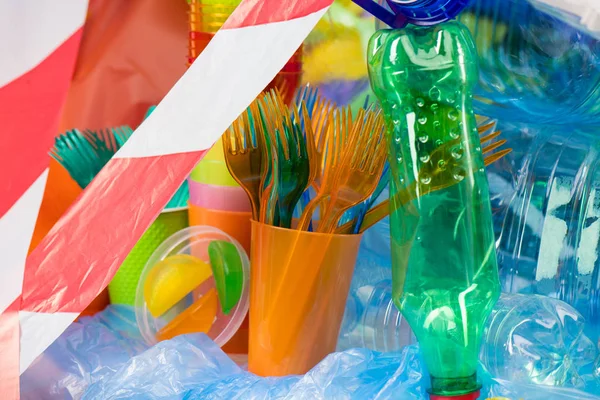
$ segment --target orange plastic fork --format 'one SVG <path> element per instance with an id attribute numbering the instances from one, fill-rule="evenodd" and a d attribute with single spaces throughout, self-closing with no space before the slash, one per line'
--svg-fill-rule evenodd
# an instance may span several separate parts
<path id="1" fill-rule="evenodd" d="M 334 233 L 340 219 L 347 210 L 363 202 L 372 195 L 378 185 L 386 159 L 387 149 L 385 137 L 386 132 L 383 119 L 379 110 L 361 110 L 352 126 L 351 139 L 345 150 L 345 161 L 338 172 L 337 179 L 335 183 L 332 199 L 328 203 L 317 230 L 323 233 Z"/>

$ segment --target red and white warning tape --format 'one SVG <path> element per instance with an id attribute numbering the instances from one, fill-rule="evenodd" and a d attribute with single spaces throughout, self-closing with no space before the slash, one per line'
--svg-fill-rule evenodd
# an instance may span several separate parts
<path id="1" fill-rule="evenodd" d="M 48 152 L 57 133 L 60 115 L 73 73 L 87 8 L 87 1 L 77 0 L 65 0 L 58 2 L 52 0 L 18 1 L 0 1 L 0 145 L 0 253 L 2 257 L 0 264 L 0 392 L 3 399 L 19 399 L 19 312 L 21 304 L 21 294 L 27 254 L 45 186 L 49 159 Z"/>
<path id="2" fill-rule="evenodd" d="M 334 0 L 244 0 L 205 50 L 166 96 L 153 113 L 134 133 L 127 143 L 106 166 L 28 258 L 24 275 L 22 300 L 18 308 L 21 327 L 20 371 L 24 371 L 38 355 L 43 352 L 107 285 L 130 250 L 200 159 L 231 123 L 253 100 L 274 77 L 292 55 Z M 0 329 L 0 366 L 12 363 L 10 348 L 3 349 L 13 335 Z"/>

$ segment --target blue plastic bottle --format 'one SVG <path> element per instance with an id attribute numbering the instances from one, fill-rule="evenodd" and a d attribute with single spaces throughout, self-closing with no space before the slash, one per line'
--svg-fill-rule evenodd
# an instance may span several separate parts
<path id="1" fill-rule="evenodd" d="M 534 122 L 544 122 L 556 124 L 593 123 L 600 121 L 600 42 L 597 38 L 550 14 L 544 8 L 534 7 L 528 0 L 473 0 L 468 8 L 458 18 L 469 28 L 475 39 L 480 61 L 480 84 L 475 93 L 475 108 L 478 113 L 504 121 Z"/>

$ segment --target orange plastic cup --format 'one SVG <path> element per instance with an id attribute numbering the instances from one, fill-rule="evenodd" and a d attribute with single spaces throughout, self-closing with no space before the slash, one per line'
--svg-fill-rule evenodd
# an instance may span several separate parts
<path id="1" fill-rule="evenodd" d="M 329 354 L 335 350 L 351 281 L 362 235 L 340 235 L 316 233 L 279 228 L 252 221 L 252 232 L 250 307 L 249 371 L 262 376 L 280 376 L 292 374 L 304 374 Z"/>
<path id="2" fill-rule="evenodd" d="M 251 226 L 250 222 L 252 217 L 252 212 L 238 212 L 211 210 L 193 205 L 189 203 L 188 216 L 190 226 L 205 225 L 215 227 L 230 235 L 239 242 L 246 251 L 250 252 L 251 232 Z M 237 332 L 222 349 L 229 354 L 246 354 L 248 351 L 249 323 L 247 316 Z M 192 248 L 192 252 L 196 251 Z"/>
<path id="3" fill-rule="evenodd" d="M 250 222 L 252 217 L 252 212 L 238 212 L 215 210 L 206 209 L 189 203 L 189 208 L 188 213 L 190 226 L 205 225 L 217 228 L 230 235 L 239 242 L 246 251 L 250 252 L 251 232 L 251 226 Z"/>

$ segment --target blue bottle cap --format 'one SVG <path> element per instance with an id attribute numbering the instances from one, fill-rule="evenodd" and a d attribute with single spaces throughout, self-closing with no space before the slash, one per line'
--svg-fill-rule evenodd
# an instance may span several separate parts
<path id="1" fill-rule="evenodd" d="M 402 28 L 409 23 L 414 25 L 425 26 L 435 25 L 455 18 L 468 4 L 470 0 L 367 0 L 352 0 L 358 5 L 373 15 L 380 20 L 393 28 Z M 388 8 L 382 6 L 387 1 Z"/>
<path id="2" fill-rule="evenodd" d="M 387 3 L 394 13 L 403 15 L 407 18 L 408 22 L 414 25 L 425 26 L 435 25 L 453 19 L 469 4 L 469 0 L 387 0 Z"/>

